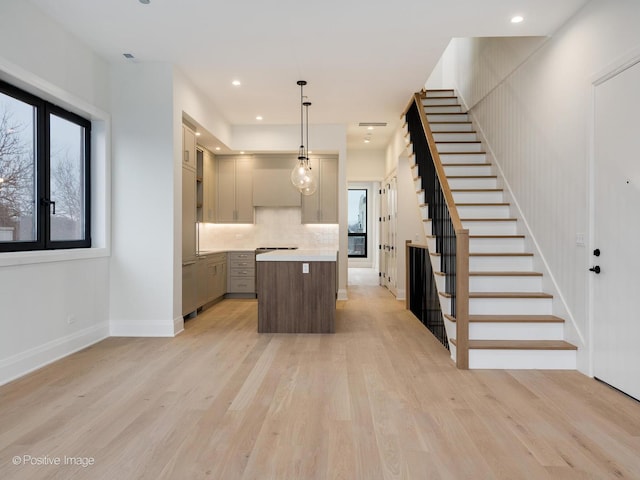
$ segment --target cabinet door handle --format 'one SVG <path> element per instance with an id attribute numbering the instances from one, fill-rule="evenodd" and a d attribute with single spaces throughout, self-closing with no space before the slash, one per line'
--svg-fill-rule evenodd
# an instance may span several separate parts
<path id="1" fill-rule="evenodd" d="M 189 161 L 189 151 L 187 150 L 184 151 L 183 159 L 185 163 L 188 163 Z"/>
<path id="2" fill-rule="evenodd" d="M 193 265 L 197 262 L 193 261 L 189 261 L 191 262 L 183 262 L 182 264 L 183 268 L 185 266 Z"/>

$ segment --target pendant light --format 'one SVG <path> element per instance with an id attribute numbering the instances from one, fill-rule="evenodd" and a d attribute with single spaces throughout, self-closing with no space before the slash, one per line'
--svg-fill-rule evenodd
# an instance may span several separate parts
<path id="1" fill-rule="evenodd" d="M 300 79 L 297 83 L 300 87 L 301 93 L 300 116 L 300 127 L 301 137 L 297 161 L 291 173 L 291 180 L 293 185 L 304 195 L 312 195 L 316 190 L 316 184 L 315 177 L 311 169 L 307 152 L 307 148 L 304 143 L 304 109 L 306 109 L 307 115 L 307 123 L 306 127 L 307 143 L 308 145 L 308 107 L 312 104 L 309 102 L 305 102 L 304 99 L 303 89 L 307 82 Z"/>

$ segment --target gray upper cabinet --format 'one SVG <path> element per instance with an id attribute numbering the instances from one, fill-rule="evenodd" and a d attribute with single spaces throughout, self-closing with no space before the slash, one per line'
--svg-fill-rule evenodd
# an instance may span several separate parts
<path id="1" fill-rule="evenodd" d="M 338 159 L 334 156 L 324 156 L 311 159 L 311 166 L 317 177 L 318 181 L 318 187 L 316 192 L 312 195 L 306 196 L 302 195 L 302 223 L 309 224 L 338 223 Z"/>
<path id="2" fill-rule="evenodd" d="M 196 139 L 195 132 L 188 127 L 183 124 L 183 166 L 191 169 L 196 170 Z"/>
<path id="3" fill-rule="evenodd" d="M 217 213 L 216 218 L 217 223 L 254 223 L 253 200 L 253 170 L 252 159 L 248 157 L 226 156 L 216 156 L 216 209 Z"/>

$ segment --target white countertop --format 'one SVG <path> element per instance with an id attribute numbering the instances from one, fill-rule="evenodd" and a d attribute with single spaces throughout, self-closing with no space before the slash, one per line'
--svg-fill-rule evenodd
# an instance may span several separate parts
<path id="1" fill-rule="evenodd" d="M 323 249 L 299 249 L 297 250 L 276 250 L 260 254 L 256 256 L 256 261 L 284 261 L 307 262 L 315 262 L 313 261 L 326 262 L 337 261 L 337 250 Z"/>

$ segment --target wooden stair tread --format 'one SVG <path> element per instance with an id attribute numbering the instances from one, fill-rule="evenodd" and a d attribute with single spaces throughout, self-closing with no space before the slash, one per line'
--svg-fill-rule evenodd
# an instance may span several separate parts
<path id="1" fill-rule="evenodd" d="M 535 276 L 543 276 L 542 272 L 517 271 L 472 271 L 474 272 L 469 272 L 469 276 L 526 276 L 530 277 Z"/>
<path id="2" fill-rule="evenodd" d="M 565 323 L 564 319 L 561 318 L 554 315 L 469 315 L 469 322 L 480 323 Z M 455 324 L 456 318 L 448 314 L 443 315 Z"/>
<path id="3" fill-rule="evenodd" d="M 504 221 L 517 221 L 517 218 L 463 218 L 459 220 L 463 222 L 468 221 L 481 221 L 485 222 Z"/>
<path id="4" fill-rule="evenodd" d="M 439 121 L 435 122 L 429 122 L 430 125 L 447 125 L 466 124 L 472 124 L 472 122 L 470 121 L 452 121 L 446 122 Z M 435 133 L 447 133 L 445 132 L 432 132 Z M 457 131 L 455 131 L 451 133 L 460 133 Z"/>
<path id="5" fill-rule="evenodd" d="M 554 297 L 550 294 L 542 292 L 469 292 L 469 298 L 519 298 L 536 299 L 540 298 L 543 299 L 552 298 Z"/>
<path id="6" fill-rule="evenodd" d="M 459 141 L 451 140 L 438 140 L 434 142 L 437 144 L 480 144 L 481 142 L 482 141 L 474 140 L 457 140 Z M 434 134 L 441 133 L 443 132 L 433 132 Z"/>
<path id="7" fill-rule="evenodd" d="M 469 340 L 469 349 L 513 350 L 577 350 L 576 346 L 562 340 Z M 450 342 L 457 346 L 456 339 L 450 339 Z"/>
<path id="8" fill-rule="evenodd" d="M 448 151 L 446 152 L 438 152 L 440 156 L 450 154 L 460 155 L 461 154 L 486 154 L 486 152 L 484 151 L 473 152 L 459 151 Z M 458 142 L 452 142 L 455 143 L 460 143 Z"/>
<path id="9" fill-rule="evenodd" d="M 480 239 L 492 239 L 519 238 L 525 238 L 525 234 L 510 234 L 512 235 L 506 234 L 508 235 L 470 235 L 469 238 Z"/>
<path id="10" fill-rule="evenodd" d="M 533 253 L 525 252 L 479 252 L 475 253 L 471 252 L 470 251 L 469 256 L 480 257 L 519 257 L 523 256 L 528 257 L 533 257 L 534 255 Z M 430 252 L 431 255 L 436 256 L 442 256 L 441 252 Z"/>
<path id="11" fill-rule="evenodd" d="M 466 193 L 473 192 L 501 192 L 505 190 L 501 188 L 487 189 L 479 189 L 475 188 L 473 189 L 451 189 L 451 192 L 468 192 Z"/>
<path id="12" fill-rule="evenodd" d="M 449 179 L 478 179 L 491 178 L 489 179 L 497 178 L 497 175 L 447 175 L 445 176 Z"/>
<path id="13" fill-rule="evenodd" d="M 469 292 L 469 299 L 550 299 L 554 297 L 550 294 L 541 292 Z M 439 295 L 445 298 L 452 298 L 452 294 L 445 292 L 439 292 Z"/>
<path id="14" fill-rule="evenodd" d="M 469 207 L 476 207 L 476 206 L 480 207 L 495 206 L 510 206 L 510 203 L 457 203 L 454 205 L 458 206 Z"/>
<path id="15" fill-rule="evenodd" d="M 490 166 L 493 164 L 490 162 L 486 162 L 482 163 L 460 163 L 448 164 L 442 165 L 445 167 L 467 167 L 486 166 Z M 438 132 L 436 133 L 440 133 L 442 132 Z"/>

